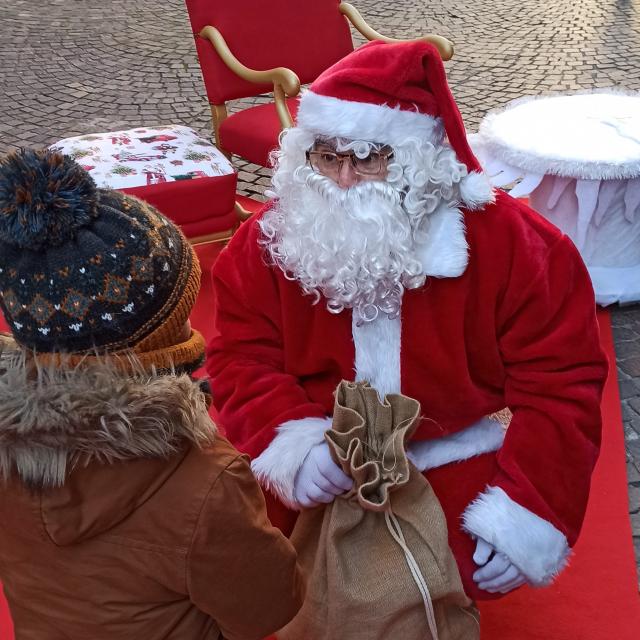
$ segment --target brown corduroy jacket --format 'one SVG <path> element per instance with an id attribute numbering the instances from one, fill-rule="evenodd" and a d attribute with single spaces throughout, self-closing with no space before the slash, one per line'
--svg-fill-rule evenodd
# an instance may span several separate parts
<path id="1" fill-rule="evenodd" d="M 286 539 L 267 521 L 263 498 L 245 458 L 218 434 L 207 416 L 204 395 L 187 376 L 124 377 L 108 369 L 35 379 L 13 363 L 0 372 L 0 577 L 14 620 L 17 640 L 218 640 L 260 639 L 287 623 L 300 608 L 304 590 L 294 550 Z"/>

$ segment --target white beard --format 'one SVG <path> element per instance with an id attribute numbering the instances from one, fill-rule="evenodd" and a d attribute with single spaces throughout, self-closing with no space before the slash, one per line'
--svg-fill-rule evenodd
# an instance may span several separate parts
<path id="1" fill-rule="evenodd" d="M 270 257 L 288 278 L 298 281 L 304 292 L 315 296 L 317 302 L 323 296 L 330 312 L 337 313 L 351 307 L 357 323 L 373 321 L 381 312 L 393 318 L 399 314 L 404 290 L 422 286 L 425 280 L 421 263 L 415 253 L 415 224 L 403 207 L 401 192 L 386 181 L 364 182 L 344 190 L 330 179 L 314 173 L 309 167 L 300 167 L 278 191 L 278 200 L 259 222 Z"/>

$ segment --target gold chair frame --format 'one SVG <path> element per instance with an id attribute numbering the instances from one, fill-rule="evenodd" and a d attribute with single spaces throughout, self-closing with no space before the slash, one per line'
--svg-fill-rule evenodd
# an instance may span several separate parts
<path id="1" fill-rule="evenodd" d="M 246 67 L 233 55 L 220 31 L 213 26 L 207 25 L 198 33 L 199 37 L 209 40 L 217 54 L 229 69 L 244 80 L 259 84 L 273 83 L 273 92 L 275 105 L 282 129 L 293 127 L 293 121 L 285 99 L 296 97 L 300 91 L 300 80 L 292 70 L 285 67 L 281 67 L 260 71 Z M 384 36 L 368 25 L 358 10 L 351 4 L 343 2 L 339 5 L 339 10 L 360 34 L 368 40 L 379 40 L 385 42 L 400 42 L 404 40 Z M 432 34 L 409 40 L 409 42 L 420 41 L 429 42 L 435 45 L 444 61 L 450 60 L 454 52 L 453 43 L 444 37 Z M 226 104 L 210 104 L 215 142 L 219 149 L 228 156 L 231 154 L 219 145 L 219 128 L 228 115 Z"/>

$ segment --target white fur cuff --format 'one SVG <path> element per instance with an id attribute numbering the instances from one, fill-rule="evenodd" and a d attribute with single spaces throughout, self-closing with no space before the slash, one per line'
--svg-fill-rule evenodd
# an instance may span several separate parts
<path id="1" fill-rule="evenodd" d="M 304 460 L 311 449 L 324 441 L 324 433 L 331 428 L 332 420 L 329 416 L 324 418 L 309 418 L 287 421 L 276 429 L 277 435 L 261 455 L 253 460 L 251 466 L 253 473 L 262 487 L 270 491 L 275 495 L 289 508 L 298 509 L 294 496 L 294 485 L 296 476 Z"/>
<path id="2" fill-rule="evenodd" d="M 485 417 L 460 432 L 433 440 L 413 442 L 409 444 L 409 456 L 414 465 L 421 471 L 439 467 L 452 462 L 458 462 L 482 454 L 498 450 L 502 445 L 505 434 L 505 428 L 501 423 L 488 417 Z"/>
<path id="3" fill-rule="evenodd" d="M 474 536 L 482 538 L 507 556 L 525 575 L 533 586 L 544 586 L 549 584 L 567 564 L 570 551 L 566 537 L 549 522 L 541 518 L 512 500 L 501 488 L 488 486 L 484 493 L 479 495 L 467 508 L 463 514 L 463 529 Z"/>

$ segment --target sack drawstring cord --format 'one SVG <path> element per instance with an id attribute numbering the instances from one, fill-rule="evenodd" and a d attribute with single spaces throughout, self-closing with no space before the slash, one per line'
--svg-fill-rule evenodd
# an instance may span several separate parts
<path id="1" fill-rule="evenodd" d="M 389 507 L 385 512 L 385 519 L 387 527 L 393 538 L 403 551 L 409 569 L 422 597 L 430 631 L 434 640 L 438 640 L 438 635 L 434 609 L 426 581 L 420 570 L 417 562 L 411 551 L 408 547 L 401 528 L 400 523 Z"/>

